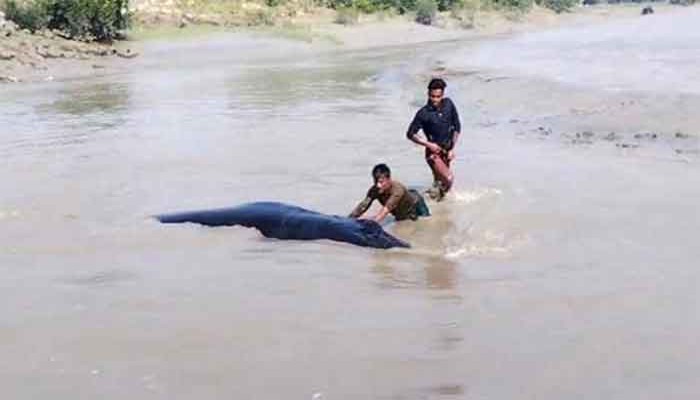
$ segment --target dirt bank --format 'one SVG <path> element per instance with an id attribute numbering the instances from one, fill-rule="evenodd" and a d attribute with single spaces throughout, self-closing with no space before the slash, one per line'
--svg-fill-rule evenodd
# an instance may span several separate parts
<path id="1" fill-rule="evenodd" d="M 14 23 L 5 19 L 4 14 L 0 12 L 0 83 L 13 83 L 25 81 L 50 80 L 54 79 L 56 72 L 62 76 L 77 72 L 75 68 L 93 68 L 97 60 L 107 58 L 119 58 L 128 59 L 139 55 L 125 44 L 116 45 L 80 42 L 63 38 L 61 32 L 53 31 L 44 31 L 33 34 L 26 30 L 22 30 Z"/>
<path id="2" fill-rule="evenodd" d="M 319 50 L 343 48 L 352 49 L 397 46 L 452 40 L 467 40 L 546 29 L 558 26 L 571 26 L 604 22 L 614 19 L 639 18 L 642 5 L 579 7 L 571 13 L 561 14 L 537 7 L 525 15 L 509 15 L 498 12 L 474 10 L 468 15 L 445 13 L 439 15 L 432 27 L 415 23 L 411 17 L 387 14 L 361 15 L 353 24 L 337 24 L 335 12 L 327 9 L 285 8 L 276 9 L 270 20 L 258 21 L 250 16 L 264 12 L 260 7 L 243 7 L 242 14 L 231 14 L 237 18 L 227 17 L 225 13 L 213 14 L 208 10 L 197 13 L 185 12 L 172 1 L 152 0 L 134 3 L 136 25 L 130 35 L 134 40 L 110 45 L 79 42 L 65 39 L 57 32 L 46 31 L 35 34 L 20 29 L 0 13 L 0 82 L 38 81 L 85 75 L 120 63 L 139 54 L 139 41 L 152 36 L 169 39 L 204 31 L 253 31 L 307 42 Z M 675 7 L 655 5 L 657 14 L 679 9 Z M 257 27 L 247 26 L 252 20 Z"/>

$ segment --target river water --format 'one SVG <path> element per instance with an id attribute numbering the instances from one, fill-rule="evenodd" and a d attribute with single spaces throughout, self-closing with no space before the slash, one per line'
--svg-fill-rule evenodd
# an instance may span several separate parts
<path id="1" fill-rule="evenodd" d="M 665 36 L 635 37 L 647 20 L 547 32 L 485 42 L 458 42 L 368 50 L 319 52 L 302 43 L 234 34 L 174 43 L 151 42 L 128 68 L 111 69 L 88 78 L 1 87 L 0 182 L 1 288 L 0 379 L 6 398 L 135 399 L 253 398 L 258 399 L 473 399 L 536 398 L 695 399 L 700 391 L 698 260 L 700 173 L 698 165 L 697 69 L 682 67 L 699 63 L 697 10 L 653 18 Z M 370 185 L 369 171 L 376 162 L 388 162 L 396 178 L 409 186 L 426 187 L 431 180 L 420 151 L 403 136 L 414 111 L 425 101 L 424 85 L 431 74 L 443 74 L 464 121 L 454 192 L 441 204 L 430 204 L 434 217 L 417 222 L 390 223 L 386 228 L 415 246 L 410 250 L 380 251 L 329 242 L 290 242 L 264 239 L 252 229 L 157 225 L 149 216 L 162 212 L 225 206 L 256 200 L 282 201 L 329 213 L 346 214 Z M 680 73 L 659 81 L 646 64 L 614 78 L 605 72 L 652 41 L 656 68 Z M 620 55 L 598 58 L 600 45 L 581 45 L 582 30 L 592 44 L 597 37 Z M 669 29 L 682 22 L 688 29 Z"/>

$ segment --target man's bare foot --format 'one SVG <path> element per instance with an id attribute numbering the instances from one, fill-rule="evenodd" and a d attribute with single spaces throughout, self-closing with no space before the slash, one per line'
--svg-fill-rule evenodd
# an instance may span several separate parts
<path id="1" fill-rule="evenodd" d="M 435 199 L 435 200 L 439 202 L 442 201 L 448 192 L 450 188 L 445 186 L 442 182 L 438 182 L 437 188 L 438 190 L 438 194 Z"/>
<path id="2" fill-rule="evenodd" d="M 431 199 L 439 202 L 443 200 L 449 189 L 445 188 L 445 185 L 438 181 L 434 181 L 433 186 L 425 191 L 425 192 Z"/>
<path id="3" fill-rule="evenodd" d="M 434 200 L 440 197 L 440 185 L 439 181 L 435 180 L 434 180 L 432 185 L 429 189 L 425 190 L 425 194 L 430 198 Z"/>

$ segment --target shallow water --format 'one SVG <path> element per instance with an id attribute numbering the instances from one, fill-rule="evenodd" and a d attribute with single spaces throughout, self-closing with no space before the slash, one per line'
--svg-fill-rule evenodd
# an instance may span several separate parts
<path id="1" fill-rule="evenodd" d="M 385 398 L 389 399 L 598 398 L 635 399 L 696 398 L 700 368 L 697 258 L 699 176 L 693 116 L 682 122 L 685 138 L 666 125 L 685 108 L 661 114 L 639 84 L 610 96 L 594 85 L 578 82 L 575 90 L 546 71 L 533 78 L 519 63 L 498 69 L 505 56 L 484 62 L 480 52 L 507 52 L 529 40 L 526 52 L 548 60 L 559 46 L 537 38 L 544 34 L 566 43 L 574 36 L 564 30 L 484 44 L 462 43 L 319 54 L 303 44 L 233 35 L 177 45 L 154 42 L 130 69 L 85 79 L 2 88 L 0 194 L 1 278 L 0 381 L 8 398 L 264 398 Z M 431 204 L 434 217 L 416 223 L 392 223 L 387 229 L 414 244 L 412 250 L 380 251 L 327 242 L 288 242 L 264 239 L 250 229 L 158 225 L 148 216 L 167 211 L 226 206 L 253 200 L 285 201 L 328 213 L 346 214 L 367 190 L 371 165 L 384 160 L 392 166 L 396 178 L 411 186 L 426 187 L 431 181 L 420 151 L 403 138 L 406 126 L 424 96 L 425 77 L 438 68 L 450 69 L 448 92 L 462 110 L 465 136 L 460 145 L 455 192 L 442 204 Z M 691 107 L 695 96 L 668 89 L 663 97 Z M 566 135 L 589 129 L 596 139 L 582 144 Z M 621 114 L 611 105 L 635 100 L 644 105 Z M 661 127 L 658 139 L 634 138 L 636 133 Z M 624 139 L 607 141 L 599 137 L 613 127 Z"/>
<path id="2" fill-rule="evenodd" d="M 700 94 L 700 72 L 696 66 L 700 55 L 700 31 L 696 27 L 700 14 L 700 8 L 684 8 L 647 16 L 540 32 L 483 46 L 475 53 L 467 56 L 471 65 L 498 66 L 505 70 L 511 69 L 531 75 L 551 78 L 580 87 L 597 87 L 608 91 L 629 90 L 649 90 L 665 92 Z M 465 59 L 465 54 L 461 52 L 455 58 Z"/>

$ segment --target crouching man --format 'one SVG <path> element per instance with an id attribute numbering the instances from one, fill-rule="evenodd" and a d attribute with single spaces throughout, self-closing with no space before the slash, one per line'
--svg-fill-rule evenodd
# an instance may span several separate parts
<path id="1" fill-rule="evenodd" d="M 381 222 L 388 214 L 392 214 L 396 220 L 415 220 L 420 217 L 430 216 L 430 212 L 423 198 L 420 193 L 414 190 L 406 188 L 403 184 L 391 178 L 391 172 L 389 168 L 386 164 L 377 164 L 372 170 L 372 176 L 375 183 L 369 189 L 364 199 L 355 208 L 348 217 L 355 218 L 362 218 L 371 219 L 377 222 Z M 378 200 L 383 207 L 377 214 L 371 217 L 364 217 L 364 215 L 371 205 L 374 200 Z"/>

